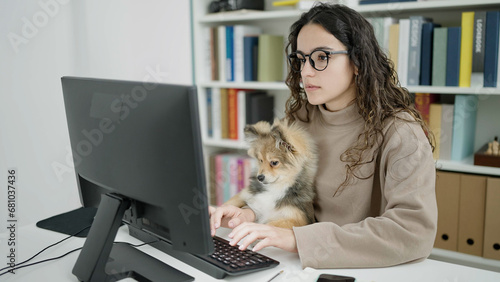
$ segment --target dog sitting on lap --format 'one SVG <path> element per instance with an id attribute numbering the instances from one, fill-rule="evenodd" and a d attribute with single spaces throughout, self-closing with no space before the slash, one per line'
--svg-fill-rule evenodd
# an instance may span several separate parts
<path id="1" fill-rule="evenodd" d="M 248 154 L 258 161 L 257 171 L 250 177 L 250 185 L 227 201 L 224 205 L 233 205 L 239 207 L 247 206 L 253 210 L 256 216 L 256 222 L 290 229 L 294 226 L 301 226 L 313 223 L 314 219 L 313 201 L 315 196 L 314 179 L 317 167 L 317 159 L 316 146 L 307 132 L 296 124 L 286 124 L 286 122 L 275 119 L 272 125 L 268 122 L 262 121 L 245 127 L 245 137 L 249 144 Z"/>

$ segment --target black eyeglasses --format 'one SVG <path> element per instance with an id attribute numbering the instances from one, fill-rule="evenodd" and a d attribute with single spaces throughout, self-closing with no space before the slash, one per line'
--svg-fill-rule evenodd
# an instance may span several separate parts
<path id="1" fill-rule="evenodd" d="M 301 72 L 304 66 L 306 61 L 306 57 L 309 57 L 309 62 L 314 69 L 318 71 L 323 71 L 328 65 L 330 55 L 341 54 L 348 54 L 348 50 L 336 51 L 316 50 L 307 55 L 300 52 L 294 52 L 287 56 L 292 70 L 296 72 Z"/>

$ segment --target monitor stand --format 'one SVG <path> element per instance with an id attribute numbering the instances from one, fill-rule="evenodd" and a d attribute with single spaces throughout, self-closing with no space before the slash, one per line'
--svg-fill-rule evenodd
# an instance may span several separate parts
<path id="1" fill-rule="evenodd" d="M 91 225 L 92 225 L 97 209 L 96 207 L 80 207 L 80 208 L 44 219 L 37 222 L 36 225 L 37 227 L 73 236 L 80 237 L 87 237 Z"/>
<path id="2" fill-rule="evenodd" d="M 116 281 L 129 277 L 139 281 L 193 281 L 194 278 L 142 252 L 127 244 L 120 243 L 116 244 L 113 243 L 124 214 L 131 204 L 128 200 L 115 194 L 103 194 L 101 200 L 100 204 L 93 223 L 81 252 L 73 268 L 72 273 L 81 281 Z"/>

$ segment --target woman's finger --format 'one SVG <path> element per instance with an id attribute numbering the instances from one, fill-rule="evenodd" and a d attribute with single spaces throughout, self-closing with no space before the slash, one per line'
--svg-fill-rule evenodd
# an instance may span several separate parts
<path id="1" fill-rule="evenodd" d="M 231 238 L 230 244 L 234 246 L 242 240 L 244 239 L 239 248 L 243 250 L 256 241 L 261 240 L 254 246 L 253 251 L 258 251 L 266 247 L 273 246 L 292 252 L 297 252 L 297 248 L 294 235 L 293 230 L 289 229 L 280 228 L 268 225 L 244 222 L 233 230 L 228 236 Z"/>
<path id="2" fill-rule="evenodd" d="M 249 230 L 247 227 L 250 225 L 258 225 L 256 224 L 245 222 L 243 222 L 243 223 L 234 228 L 232 232 L 227 236 L 233 240 L 230 241 L 230 245 L 234 246 L 239 242 L 246 236 L 248 235 Z"/>
<path id="3" fill-rule="evenodd" d="M 257 252 L 266 247 L 272 246 L 274 245 L 270 243 L 273 241 L 268 238 L 266 238 L 260 241 L 253 247 L 252 251 Z"/>
<path id="4" fill-rule="evenodd" d="M 261 232 L 255 230 L 251 232 L 244 238 L 244 240 L 240 246 L 239 247 L 240 250 L 246 250 L 248 247 L 249 246 L 257 240 L 263 238 L 263 234 L 261 234 Z"/>
<path id="5" fill-rule="evenodd" d="M 221 207 L 220 207 L 212 211 L 210 218 L 210 222 L 211 234 L 213 236 L 215 236 L 216 230 L 217 229 L 221 226 L 221 220 L 224 215 L 225 212 L 223 208 Z"/>
<path id="6" fill-rule="evenodd" d="M 228 222 L 228 227 L 230 228 L 234 228 L 238 226 L 242 223 L 242 221 L 240 217 L 235 217 Z"/>

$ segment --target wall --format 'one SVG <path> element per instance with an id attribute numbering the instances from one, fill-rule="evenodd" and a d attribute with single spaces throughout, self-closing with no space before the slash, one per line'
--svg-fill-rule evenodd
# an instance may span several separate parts
<path id="1" fill-rule="evenodd" d="M 161 82 L 192 83 L 191 55 L 189 1 L 160 0 L 140 1 L 127 0 L 99 1 L 95 0 L 75 3 L 78 8 L 73 10 L 76 18 L 80 18 L 75 29 L 78 54 L 85 54 L 85 56 L 79 57 L 78 68 L 82 75 L 123 79 L 142 79 L 154 70 L 161 75 L 156 76 Z"/>
<path id="2" fill-rule="evenodd" d="M 74 209 L 80 206 L 74 172 L 71 167 L 72 163 L 60 81 L 60 77 L 67 75 L 134 80 L 152 79 L 163 82 L 188 84 L 192 83 L 189 1 L 160 0 L 138 1 L 127 0 L 89 1 L 53 0 L 27 1 L 5 0 L 0 2 L 0 197 L 0 220 L 6 223 L 7 209 L 7 172 L 9 168 L 17 168 L 16 215 L 20 225 L 30 224 L 53 215 Z"/>

